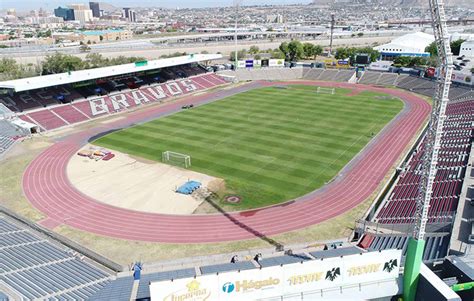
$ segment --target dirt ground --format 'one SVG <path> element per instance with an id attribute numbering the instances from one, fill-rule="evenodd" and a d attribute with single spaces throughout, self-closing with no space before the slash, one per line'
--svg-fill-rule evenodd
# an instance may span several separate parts
<path id="1" fill-rule="evenodd" d="M 146 212 L 170 214 L 192 214 L 199 206 L 203 202 L 203 198 L 195 198 L 194 196 L 175 193 L 176 188 L 191 180 L 201 182 L 204 188 L 216 178 L 200 173 L 157 162 L 149 162 L 135 159 L 126 154 L 114 150 L 115 157 L 109 161 L 95 160 L 75 155 L 70 159 L 67 169 L 69 180 L 79 191 L 101 202 L 122 208 Z M 81 149 L 100 149 L 89 144 Z"/>

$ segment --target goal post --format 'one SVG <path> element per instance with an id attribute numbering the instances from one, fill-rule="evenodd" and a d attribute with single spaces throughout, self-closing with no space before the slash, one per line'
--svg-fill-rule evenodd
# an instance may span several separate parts
<path id="1" fill-rule="evenodd" d="M 162 154 L 162 162 L 165 163 L 172 165 L 181 166 L 179 167 L 189 168 L 191 165 L 191 157 L 188 155 L 180 153 L 169 151 L 164 151 Z"/>
<path id="2" fill-rule="evenodd" d="M 331 95 L 335 94 L 335 88 L 321 87 L 318 86 L 316 92 L 316 93 L 321 94 L 331 94 Z"/>

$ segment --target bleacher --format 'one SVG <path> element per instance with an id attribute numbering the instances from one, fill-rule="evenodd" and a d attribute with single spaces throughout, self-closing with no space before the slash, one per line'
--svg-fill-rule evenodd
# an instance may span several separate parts
<path id="1" fill-rule="evenodd" d="M 10 291 L 15 293 L 17 298 L 30 300 L 35 299 L 85 300 L 105 286 L 110 280 L 110 274 L 79 257 L 75 252 L 62 246 L 60 247 L 41 236 L 28 227 L 18 224 L 5 216 L 0 215 L 0 267 L 0 282 Z"/>
<path id="2" fill-rule="evenodd" d="M 390 249 L 402 249 L 402 256 L 406 256 L 409 235 L 385 234 L 378 234 L 366 233 L 359 243 L 359 246 L 370 251 L 374 251 Z M 450 237 L 449 233 L 430 233 L 425 236 L 425 247 L 423 255 L 423 260 L 426 262 L 430 262 L 444 258 L 448 253 L 449 243 Z"/>
<path id="3" fill-rule="evenodd" d="M 474 104 L 471 100 L 466 102 L 450 103 L 447 108 L 447 118 L 444 125 L 444 134 L 442 138 L 439 154 L 438 170 L 435 179 L 428 217 L 430 222 L 451 222 L 458 203 L 472 142 L 474 138 L 473 124 L 474 120 Z M 421 177 L 419 173 L 424 152 L 424 139 L 412 156 L 389 195 L 388 199 L 380 208 L 375 217 L 375 221 L 381 223 L 413 223 L 416 204 L 416 199 L 419 193 L 418 186 Z"/>
<path id="4" fill-rule="evenodd" d="M 382 73 L 378 72 L 370 71 L 365 71 L 362 76 L 359 80 L 358 82 L 362 84 L 377 84 L 377 82 Z"/>
<path id="5" fill-rule="evenodd" d="M 148 89 L 160 89 L 165 92 L 164 98 L 169 98 L 174 96 L 193 92 L 198 90 L 207 89 L 227 83 L 224 79 L 213 73 L 201 74 L 186 79 L 170 80 L 160 84 L 156 83 L 149 85 L 142 83 L 141 87 L 132 90 L 127 87 L 120 92 L 108 86 L 109 94 L 103 96 L 94 94 L 86 99 L 83 95 L 87 95 L 85 91 L 85 87 L 81 87 L 77 94 L 82 93 L 79 99 L 74 99 L 71 103 L 50 105 L 45 108 L 38 109 L 38 108 L 28 110 L 19 114 L 19 117 L 24 120 L 38 125 L 44 130 L 50 130 L 73 124 L 80 122 L 86 121 L 95 117 L 102 116 L 114 112 L 122 111 L 128 108 L 136 107 L 137 103 L 133 99 L 132 93 L 137 93 L 146 94 L 148 98 L 148 103 L 161 100 L 155 97 L 156 93 Z M 186 91 L 190 87 L 183 83 L 183 80 L 187 80 L 197 87 L 195 91 Z M 178 92 L 173 94 L 167 90 L 168 85 L 179 88 Z M 93 112 L 92 107 L 96 106 L 98 109 Z M 120 100 L 116 101 L 112 100 L 112 97 Z M 99 84 L 104 87 L 109 84 Z M 124 95 L 122 100 L 120 95 Z M 0 135 L 2 132 L 0 127 Z"/>

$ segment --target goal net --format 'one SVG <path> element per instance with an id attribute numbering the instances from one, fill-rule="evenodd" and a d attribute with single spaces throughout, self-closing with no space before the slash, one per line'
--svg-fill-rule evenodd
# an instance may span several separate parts
<path id="1" fill-rule="evenodd" d="M 335 94 L 335 88 L 319 87 L 317 87 L 317 91 L 316 91 L 319 95 L 319 93 L 324 94 Z"/>
<path id="2" fill-rule="evenodd" d="M 188 155 L 170 151 L 166 151 L 162 153 L 162 162 L 165 163 L 182 167 L 187 168 L 191 167 L 191 157 Z"/>

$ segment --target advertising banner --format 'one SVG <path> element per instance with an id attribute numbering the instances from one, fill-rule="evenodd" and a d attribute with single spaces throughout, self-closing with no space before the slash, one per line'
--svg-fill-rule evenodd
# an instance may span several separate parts
<path id="1" fill-rule="evenodd" d="M 168 281 L 154 282 L 150 284 L 151 300 L 167 301 L 176 300 L 184 301 L 225 300 L 235 301 L 246 300 L 251 300 L 311 292 L 315 290 L 333 288 L 367 282 L 372 282 L 396 279 L 399 275 L 401 250 L 387 250 L 379 252 L 373 252 L 330 258 L 311 260 L 298 263 L 248 270 L 222 273 Z"/>
<path id="2" fill-rule="evenodd" d="M 473 85 L 472 81 L 472 74 L 470 74 L 459 72 L 453 71 L 451 80 L 454 82 L 461 83 L 467 85 Z"/>
<path id="3" fill-rule="evenodd" d="M 252 68 L 254 64 L 254 60 L 246 60 L 245 63 L 245 67 L 248 68 Z"/>
<path id="4" fill-rule="evenodd" d="M 261 60 L 254 60 L 253 63 L 253 67 L 256 68 L 260 68 L 261 66 Z"/>
<path id="5" fill-rule="evenodd" d="M 242 60 L 239 60 L 237 63 L 237 67 L 240 68 L 245 68 L 246 66 L 246 61 Z"/>
<path id="6" fill-rule="evenodd" d="M 282 59 L 270 59 L 269 62 L 269 67 L 284 67 L 284 60 Z"/>

